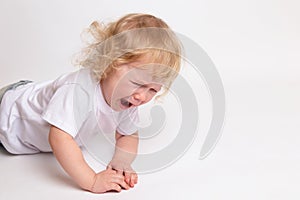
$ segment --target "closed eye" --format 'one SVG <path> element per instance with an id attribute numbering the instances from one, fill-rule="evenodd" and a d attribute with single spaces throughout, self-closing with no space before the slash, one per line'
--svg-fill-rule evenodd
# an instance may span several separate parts
<path id="1" fill-rule="evenodd" d="M 140 87 L 144 85 L 133 81 L 130 81 L 131 83 L 135 85 Z"/>
<path id="2" fill-rule="evenodd" d="M 151 87 L 150 91 L 157 93 L 158 91 L 156 89 L 152 88 Z"/>
<path id="3" fill-rule="evenodd" d="M 139 83 L 134 81 L 130 81 L 130 82 L 138 87 L 145 88 L 151 88 L 149 90 L 152 92 L 156 93 L 159 91 L 154 88 L 150 87 L 146 84 Z"/>
<path id="4" fill-rule="evenodd" d="M 130 82 L 132 83 L 138 87 L 141 88 L 146 88 L 149 87 L 145 84 L 140 83 L 132 81 Z"/>

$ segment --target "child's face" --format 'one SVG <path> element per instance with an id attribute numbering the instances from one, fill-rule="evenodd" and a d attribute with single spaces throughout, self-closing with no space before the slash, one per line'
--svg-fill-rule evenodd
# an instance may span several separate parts
<path id="1" fill-rule="evenodd" d="M 141 69 L 136 67 L 142 63 L 131 63 L 120 66 L 119 69 L 113 72 L 106 79 L 101 81 L 103 94 L 106 101 L 114 111 L 121 111 L 132 107 L 139 106 L 148 102 L 161 90 L 162 83 L 153 80 L 150 69 Z"/>

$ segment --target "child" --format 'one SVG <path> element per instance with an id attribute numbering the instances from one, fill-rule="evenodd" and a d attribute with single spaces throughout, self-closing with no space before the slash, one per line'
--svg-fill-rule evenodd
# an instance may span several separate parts
<path id="1" fill-rule="evenodd" d="M 92 36 L 92 40 L 87 47 L 83 49 L 77 63 L 84 68 L 69 74 L 64 75 L 53 81 L 38 83 L 23 81 L 8 86 L 0 90 L 0 141 L 9 152 L 15 154 L 29 154 L 52 151 L 63 168 L 81 188 L 96 193 L 101 193 L 112 190 L 120 192 L 122 188 L 128 189 L 137 183 L 137 175 L 130 166 L 136 156 L 138 144 L 138 132 L 135 124 L 138 118 L 137 107 L 150 101 L 162 88 L 167 91 L 180 69 L 181 51 L 180 43 L 166 23 L 160 19 L 148 14 L 129 14 L 116 21 L 102 26 L 99 22 L 93 22 L 87 31 Z M 84 134 L 89 131 L 95 131 L 94 127 L 88 125 L 91 112 L 96 119 L 100 128 L 106 132 L 114 132 L 116 141 L 114 155 L 106 170 L 97 173 L 92 170 L 85 161 L 80 148 L 83 144 Z"/>

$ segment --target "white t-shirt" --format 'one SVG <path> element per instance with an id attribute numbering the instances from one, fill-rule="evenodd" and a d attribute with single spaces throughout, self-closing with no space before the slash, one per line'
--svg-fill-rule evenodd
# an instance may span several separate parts
<path id="1" fill-rule="evenodd" d="M 16 154 L 28 154 L 42 152 L 50 152 L 51 148 L 48 142 L 48 138 L 50 126 L 53 125 L 71 135 L 79 146 L 83 144 L 85 140 L 93 134 L 111 134 L 117 131 L 121 134 L 128 135 L 135 133 L 137 131 L 138 113 L 137 108 L 132 108 L 119 112 L 113 111 L 105 101 L 101 91 L 101 87 L 99 83 L 94 80 L 91 70 L 87 69 L 79 69 L 81 70 L 64 75 L 53 81 L 38 83 L 31 83 L 18 87 L 14 90 L 10 90 L 5 93 L 0 106 L 0 141 L 9 152 Z"/>

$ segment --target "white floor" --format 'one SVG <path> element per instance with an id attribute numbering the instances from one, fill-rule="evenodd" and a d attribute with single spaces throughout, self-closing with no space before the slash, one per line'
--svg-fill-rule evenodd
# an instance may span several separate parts
<path id="1" fill-rule="evenodd" d="M 198 137 L 186 154 L 178 161 L 171 166 L 158 172 L 139 176 L 139 182 L 134 189 L 120 193 L 94 194 L 80 190 L 68 177 L 62 170 L 55 160 L 52 154 L 41 154 L 26 156 L 14 156 L 7 154 L 2 148 L 0 152 L 0 169 L 1 173 L 0 190 L 0 199 L 52 199 L 56 198 L 63 199 L 67 198 L 78 199 L 157 199 L 247 199 L 251 200 L 256 199 L 300 199 L 299 189 L 300 185 L 300 137 L 299 114 L 295 111 L 299 110 L 299 106 L 294 108 L 295 102 L 299 102 L 300 95 L 284 90 L 280 91 L 276 90 L 276 94 L 286 94 L 281 98 L 291 99 L 290 104 L 280 107 L 273 93 L 258 93 L 266 89 L 270 92 L 272 88 L 253 88 L 242 85 L 248 88 L 248 95 L 231 91 L 235 86 L 229 87 L 227 91 L 228 101 L 228 110 L 226 122 L 222 138 L 210 156 L 203 160 L 197 160 L 202 141 Z M 103 168 L 84 150 L 86 158 L 95 169 L 99 170 Z M 253 95 L 254 91 L 261 97 L 263 104 L 255 103 L 256 99 Z M 273 102 L 269 102 L 268 98 L 274 98 Z M 276 113 L 271 110 L 277 109 Z"/>

